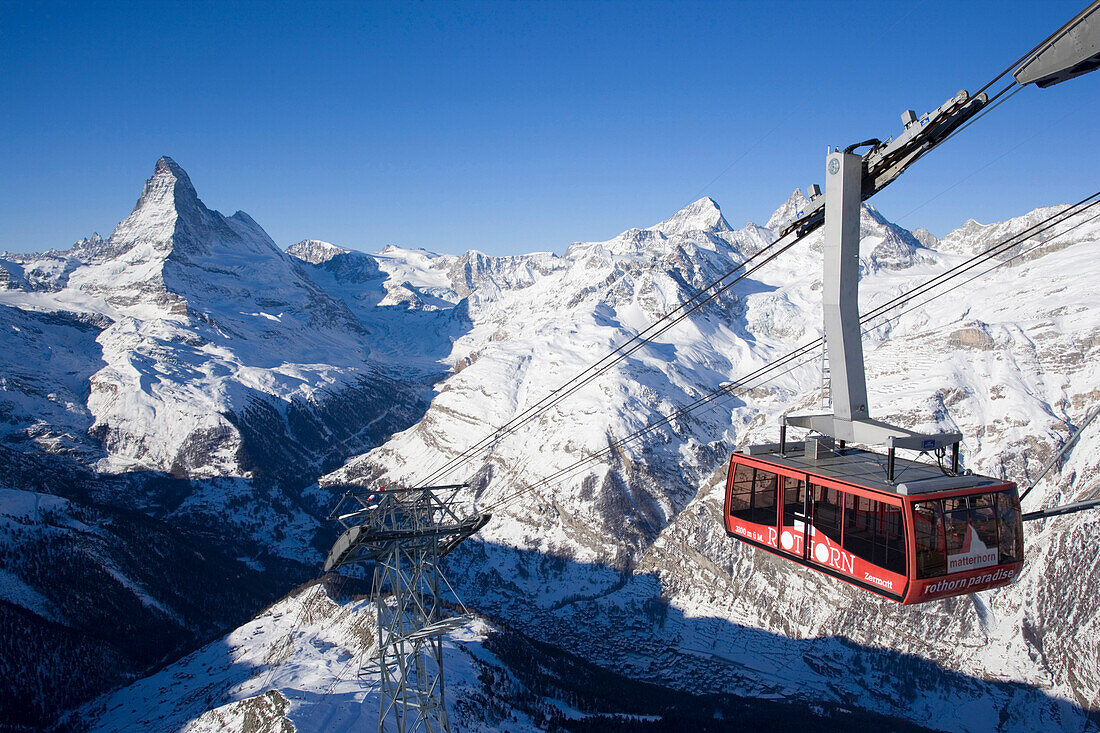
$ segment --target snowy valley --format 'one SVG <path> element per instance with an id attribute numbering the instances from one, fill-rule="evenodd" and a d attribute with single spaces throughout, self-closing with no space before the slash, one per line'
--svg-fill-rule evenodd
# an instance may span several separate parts
<path id="1" fill-rule="evenodd" d="M 356 675 L 374 640 L 372 608 L 354 579 L 312 583 L 337 530 L 325 515 L 345 484 L 414 485 L 770 243 L 805 200 L 798 191 L 764 224 L 733 229 L 713 200 L 701 198 L 663 222 L 600 242 L 575 242 L 561 255 L 444 255 L 392 247 L 371 255 L 310 239 L 282 251 L 246 213 L 223 215 L 204 206 L 182 167 L 162 157 L 133 211 L 106 240 L 94 235 L 64 251 L 0 256 L 0 553 L 0 609 L 6 628 L 1 670 L 12 683 L 0 699 L 5 725 L 64 725 L 102 730 L 355 730 L 377 716 L 377 677 Z M 819 407 L 822 353 L 617 447 L 616 442 L 821 335 L 821 234 L 813 235 L 519 430 L 438 480 L 468 482 L 467 507 L 492 507 L 493 521 L 448 559 L 447 576 L 479 620 L 447 637 L 448 708 L 456 730 L 598 729 L 620 714 L 634 719 L 787 720 L 829 730 L 865 726 L 956 731 L 1096 730 L 1100 720 L 1100 602 L 1085 590 L 1100 579 L 1100 511 L 1029 523 L 1025 574 L 1007 589 L 903 608 L 728 539 L 721 522 L 724 473 L 732 449 L 777 439 L 779 415 Z M 937 299 L 917 300 L 869 325 L 865 337 L 872 414 L 915 430 L 960 430 L 967 468 L 1027 484 L 1100 399 L 1100 304 L 1086 283 L 1100 281 L 1100 223 L 1093 221 L 1058 237 L 1065 225 L 1023 245 L 1026 254 Z M 861 312 L 866 312 L 1058 210 L 1046 207 L 994 225 L 970 222 L 942 238 L 901 228 L 867 205 L 861 220 Z M 1100 493 L 1100 432 L 1093 430 L 1028 497 L 1027 511 Z M 575 461 L 611 447 L 612 458 L 570 470 Z"/>

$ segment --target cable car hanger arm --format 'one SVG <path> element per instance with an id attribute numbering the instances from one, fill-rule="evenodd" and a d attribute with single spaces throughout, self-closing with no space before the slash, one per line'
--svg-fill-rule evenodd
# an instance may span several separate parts
<path id="1" fill-rule="evenodd" d="M 848 146 L 844 152 L 849 154 L 858 148 L 870 145 L 872 149 L 863 156 L 863 169 L 861 189 L 861 201 L 865 201 L 883 189 L 924 154 L 942 142 L 953 132 L 979 112 L 989 100 L 984 92 L 972 98 L 967 91 L 961 90 L 938 108 L 918 118 L 911 109 L 901 115 L 904 126 L 903 132 L 895 138 L 882 142 L 875 138 Z M 779 231 L 780 236 L 784 236 L 796 230 L 799 236 L 805 236 L 820 227 L 824 221 L 824 197 L 817 194 L 817 187 L 812 187 L 810 204 L 797 214 L 797 218 Z"/>
<path id="2" fill-rule="evenodd" d="M 870 415 L 858 311 L 860 204 L 888 185 L 914 162 L 947 139 L 982 110 L 989 100 L 984 91 L 973 97 L 963 89 L 937 109 L 918 119 L 913 111 L 903 113 L 904 132 L 883 144 L 873 139 L 851 145 L 842 152 L 832 149 L 827 156 L 826 195 L 816 195 L 818 187 L 811 188 L 811 205 L 799 213 L 798 220 L 782 230 L 783 236 L 795 230 L 801 237 L 819 226 L 824 226 L 823 311 L 834 410 L 832 414 L 784 416 L 781 433 L 787 424 L 811 429 L 838 440 L 885 445 L 889 446 L 888 481 L 893 482 L 894 453 L 897 448 L 916 448 L 923 452 L 952 446 L 952 473 L 957 472 L 960 433 L 921 434 L 875 420 Z M 1037 56 L 1043 54 L 1052 61 L 1044 65 L 1044 73 L 1079 75 L 1100 65 L 1100 0 L 1095 2 L 1032 52 Z M 866 145 L 872 148 L 860 156 L 853 151 Z"/>

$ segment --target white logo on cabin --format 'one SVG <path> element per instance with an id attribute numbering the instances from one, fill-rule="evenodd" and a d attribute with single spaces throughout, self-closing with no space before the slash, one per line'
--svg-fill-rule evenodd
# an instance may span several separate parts
<path id="1" fill-rule="evenodd" d="M 837 544 L 831 541 L 825 533 L 811 527 L 812 549 L 812 556 L 819 563 L 849 574 L 855 574 L 854 564 L 855 556 L 844 550 Z"/>
<path id="2" fill-rule="evenodd" d="M 806 523 L 800 520 L 794 519 L 792 527 L 785 527 L 779 537 L 780 546 L 787 551 L 802 555 L 804 550 L 804 537 L 806 533 Z M 812 533 L 813 528 L 811 528 L 811 537 Z"/>
<path id="3" fill-rule="evenodd" d="M 999 560 L 999 552 L 997 547 L 989 548 L 982 542 L 973 526 L 968 524 L 966 534 L 961 553 L 948 556 L 948 573 L 962 572 L 997 565 Z"/>

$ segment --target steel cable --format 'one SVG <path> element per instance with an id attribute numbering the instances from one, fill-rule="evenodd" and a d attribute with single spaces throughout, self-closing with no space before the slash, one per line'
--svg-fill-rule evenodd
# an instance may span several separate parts
<path id="1" fill-rule="evenodd" d="M 497 441 L 524 426 L 561 401 L 606 372 L 610 368 L 674 326 L 737 282 L 730 283 L 655 333 L 648 332 L 719 284 L 753 259 L 749 259 L 697 293 L 682 305 L 666 314 L 649 327 L 573 378 L 477 443 L 448 461 L 420 483 L 425 485 L 456 470 Z M 983 110 L 926 151 L 921 153 L 920 158 L 936 149 L 1011 98 L 1023 88 L 1012 80 L 990 98 Z M 1070 21 L 988 82 L 973 97 L 978 96 L 1019 65 L 1068 26 Z M 602 363 L 618 354 L 622 354 L 607 364 Z M 628 352 L 620 353 L 631 344 L 635 344 Z M 782 250 L 789 249 L 800 237 Z"/>
<path id="2" fill-rule="evenodd" d="M 423 480 L 415 482 L 419 485 L 427 485 L 454 471 L 501 439 L 514 432 L 590 382 L 655 338 L 667 331 L 689 315 L 727 290 L 737 281 L 730 283 L 684 313 L 680 317 L 654 333 L 649 332 L 729 277 L 767 249 L 765 248 L 694 295 L 683 304 L 663 316 L 644 330 L 519 414 L 462 452 L 446 461 Z M 984 110 L 955 130 L 943 140 L 922 153 L 922 157 L 949 140 L 978 119 L 984 116 L 1016 94 L 1021 87 L 1013 80 L 991 97 Z M 973 97 L 977 96 L 989 88 L 1064 30 L 1072 23 L 1072 19 L 990 80 Z M 1006 97 L 999 99 L 1013 87 L 1017 87 Z M 782 251 L 796 243 L 797 239 Z"/>

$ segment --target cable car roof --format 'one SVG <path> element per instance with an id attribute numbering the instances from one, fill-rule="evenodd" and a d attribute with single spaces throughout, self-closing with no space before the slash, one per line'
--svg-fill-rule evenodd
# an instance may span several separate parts
<path id="1" fill-rule="evenodd" d="M 806 442 L 787 442 L 785 455 L 780 455 L 778 444 L 747 446 L 742 453 L 795 471 L 813 474 L 874 490 L 904 496 L 972 488 L 1001 486 L 1010 482 L 976 474 L 952 476 L 945 475 L 938 466 L 896 457 L 895 480 L 893 484 L 887 482 L 887 456 L 866 450 L 847 448 L 841 453 L 826 449 L 814 450 L 812 441 L 810 451 L 806 451 Z"/>

